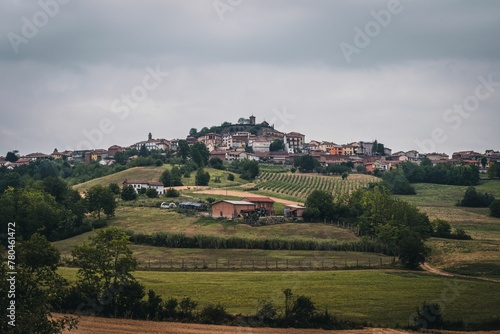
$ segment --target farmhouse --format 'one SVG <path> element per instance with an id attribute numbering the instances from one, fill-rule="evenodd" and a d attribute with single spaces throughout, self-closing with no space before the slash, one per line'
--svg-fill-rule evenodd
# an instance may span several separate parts
<path id="1" fill-rule="evenodd" d="M 285 217 L 293 217 L 302 218 L 305 210 L 306 208 L 302 206 L 298 205 L 286 205 L 284 208 L 284 213 Z"/>
<path id="2" fill-rule="evenodd" d="M 122 182 L 123 187 L 125 187 L 131 185 L 138 194 L 139 190 L 143 188 L 146 189 L 152 188 L 156 190 L 159 195 L 165 194 L 164 193 L 164 187 L 163 183 L 159 182 L 151 181 L 128 180 L 127 180 L 126 180 Z"/>
<path id="3" fill-rule="evenodd" d="M 246 197 L 241 199 L 241 201 L 245 201 L 250 202 L 255 204 L 255 208 L 258 209 L 263 208 L 264 210 L 263 214 L 266 215 L 274 215 L 274 205 L 275 201 L 268 197 Z"/>
<path id="4" fill-rule="evenodd" d="M 216 218 L 219 217 L 231 218 L 235 218 L 239 216 L 243 213 L 251 211 L 255 211 L 256 206 L 254 203 L 246 201 L 223 200 L 212 204 L 212 217 Z"/>

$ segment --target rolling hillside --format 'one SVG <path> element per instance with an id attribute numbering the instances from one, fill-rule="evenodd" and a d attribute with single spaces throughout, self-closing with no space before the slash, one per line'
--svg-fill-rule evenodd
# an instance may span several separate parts
<path id="1" fill-rule="evenodd" d="M 106 186 L 112 183 L 116 183 L 121 186 L 121 184 L 125 179 L 132 180 L 158 181 L 162 173 L 166 169 L 171 169 L 172 165 L 164 165 L 159 167 L 155 166 L 141 167 L 135 167 L 113 174 L 98 178 L 82 183 L 73 186 L 73 188 L 81 192 L 83 192 L 95 185 L 101 185 Z M 236 173 L 235 176 L 235 181 L 228 181 L 227 176 L 230 172 L 209 168 L 205 168 L 205 171 L 208 171 L 211 176 L 210 186 L 214 187 L 235 186 L 247 183 L 248 181 L 240 179 Z M 182 178 L 182 181 L 185 186 L 195 186 L 195 176 L 196 172 L 192 172 L 190 178 Z M 220 178 L 220 183 L 213 182 L 218 175 Z"/>

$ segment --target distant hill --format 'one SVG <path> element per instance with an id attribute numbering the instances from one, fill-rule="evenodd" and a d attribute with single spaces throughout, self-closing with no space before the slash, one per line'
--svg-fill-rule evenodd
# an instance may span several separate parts
<path id="1" fill-rule="evenodd" d="M 166 169 L 171 169 L 172 165 L 164 165 L 159 167 L 155 166 L 141 167 L 135 167 L 109 175 L 91 180 L 86 182 L 74 185 L 73 189 L 83 192 L 95 185 L 107 186 L 111 183 L 116 183 L 120 186 L 125 179 L 132 180 L 159 181 L 162 172 Z M 239 174 L 232 173 L 235 175 L 235 181 L 228 181 L 227 176 L 231 172 L 223 171 L 211 168 L 205 168 L 205 171 L 208 171 L 211 176 L 209 186 L 214 187 L 219 187 L 240 185 L 249 182 L 239 178 Z M 182 177 L 183 184 L 187 186 L 195 186 L 195 176 L 196 172 L 192 172 L 189 178 Z M 217 176 L 220 178 L 221 183 L 215 183 L 214 181 Z"/>

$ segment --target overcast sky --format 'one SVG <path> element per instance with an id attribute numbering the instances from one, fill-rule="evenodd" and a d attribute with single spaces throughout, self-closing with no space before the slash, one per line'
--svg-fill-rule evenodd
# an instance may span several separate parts
<path id="1" fill-rule="evenodd" d="M 200 128 L 255 115 L 258 123 L 265 120 L 285 132 L 296 131 L 306 134 L 306 140 L 328 140 L 339 144 L 376 139 L 396 151 L 413 149 L 451 153 L 457 150 L 500 150 L 500 1 L 376 1 L 264 0 L 132 1 L 6 0 L 0 2 L 0 156 L 15 148 L 22 154 L 37 152 L 51 153 L 53 149 L 106 148 L 114 144 L 127 145 L 146 139 L 149 132 L 156 138 L 185 138 L 191 127 Z"/>

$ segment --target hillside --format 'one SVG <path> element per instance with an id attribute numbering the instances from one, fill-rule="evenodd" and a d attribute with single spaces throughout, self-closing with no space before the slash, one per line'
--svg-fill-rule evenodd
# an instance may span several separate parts
<path id="1" fill-rule="evenodd" d="M 98 178 L 82 183 L 73 186 L 73 188 L 81 192 L 83 192 L 95 185 L 101 185 L 106 186 L 112 183 L 116 183 L 121 186 L 122 182 L 126 179 L 131 180 L 158 181 L 162 173 L 166 169 L 171 169 L 172 165 L 164 165 L 159 167 L 155 166 L 141 167 L 135 167 L 113 174 Z M 239 178 L 237 174 L 235 174 L 235 181 L 228 181 L 227 176 L 230 172 L 209 168 L 205 168 L 205 171 L 208 171 L 211 176 L 210 186 L 215 187 L 236 186 L 248 183 L 248 181 Z M 195 186 L 195 172 L 192 172 L 190 178 L 182 178 L 182 181 L 185 186 Z M 218 175 L 221 181 L 220 183 L 213 182 Z"/>

